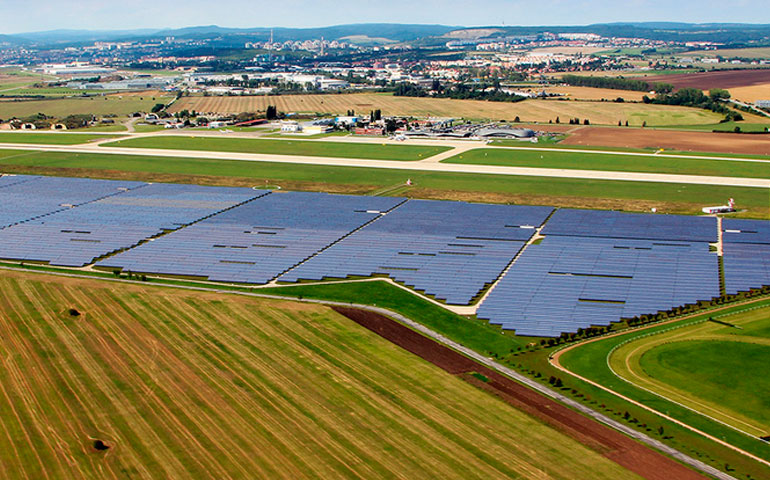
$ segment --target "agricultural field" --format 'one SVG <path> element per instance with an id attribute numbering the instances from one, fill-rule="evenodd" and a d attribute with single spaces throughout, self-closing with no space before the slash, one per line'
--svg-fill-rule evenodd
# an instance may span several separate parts
<path id="1" fill-rule="evenodd" d="M 0 143 L 42 144 L 55 145 L 73 145 L 87 143 L 99 140 L 116 139 L 121 138 L 117 135 L 92 134 L 78 133 L 66 133 L 58 132 L 54 133 L 10 132 L 0 132 Z"/>
<path id="2" fill-rule="evenodd" d="M 553 93 L 563 95 L 567 98 L 578 100 L 605 100 L 612 101 L 618 98 L 622 98 L 626 101 L 631 102 L 641 102 L 643 96 L 647 94 L 646 92 L 640 92 L 624 90 L 585 87 L 567 86 L 549 86 L 542 88 L 537 87 L 532 89 L 532 92 L 538 93 L 544 90 L 549 94 Z M 528 89 L 521 89 L 526 91 Z"/>
<path id="3" fill-rule="evenodd" d="M 770 360 L 770 306 L 725 316 L 716 316 L 715 321 L 708 321 L 630 342 L 615 350 L 609 358 L 611 367 L 621 378 L 704 413 L 756 437 L 770 435 L 770 380 L 761 370 Z"/>
<path id="4" fill-rule="evenodd" d="M 763 162 L 752 161 L 748 162 L 724 160 L 710 160 L 662 157 L 651 154 L 646 156 L 588 152 L 535 151 L 522 149 L 483 148 L 471 150 L 442 161 L 444 163 L 449 163 L 568 169 L 576 169 L 614 171 L 624 171 L 652 173 L 760 178 L 770 178 L 770 160 Z"/>
<path id="5" fill-rule="evenodd" d="M 41 113 L 51 117 L 61 118 L 73 114 L 91 114 L 99 116 L 110 114 L 124 116 L 137 111 L 148 111 L 157 103 L 167 103 L 172 97 L 157 97 L 115 96 L 53 99 L 19 100 L 0 100 L 0 118 L 5 119 L 16 117 L 22 118 Z"/>
<path id="6" fill-rule="evenodd" d="M 524 414 L 468 382 L 419 359 L 325 307 L 215 293 L 197 292 L 5 271 L 0 279 L 0 343 L 5 364 L 1 372 L 0 423 L 7 434 L 0 436 L 0 465 L 7 478 L 80 478 L 85 477 L 188 478 L 194 477 L 329 478 L 392 477 L 430 478 L 638 478 L 610 460 Z"/>
<path id="7" fill-rule="evenodd" d="M 148 148 L 247 153 L 348 158 L 358 158 L 382 160 L 416 161 L 447 151 L 451 147 L 439 146 L 418 146 L 386 144 L 366 144 L 331 142 L 316 142 L 304 140 L 280 140 L 180 136 L 159 136 L 130 139 L 103 144 L 107 147 Z"/>
<path id="8" fill-rule="evenodd" d="M 497 203 L 508 203 L 638 211 L 649 211 L 654 206 L 659 212 L 697 214 L 704 205 L 723 203 L 728 198 L 735 198 L 742 211 L 740 215 L 755 218 L 770 218 L 767 189 L 645 182 L 595 180 L 420 171 L 406 172 L 390 169 L 326 166 L 280 163 L 188 158 L 169 158 L 148 156 L 54 152 L 28 152 L 16 150 L 0 150 L 0 172 L 125 179 L 178 183 L 192 183 L 209 185 L 252 186 L 276 185 L 288 190 L 325 191 L 332 193 L 370 194 L 387 189 L 391 195 L 405 195 L 410 197 Z M 404 185 L 408 177 L 413 181 L 411 186 Z"/>
<path id="9" fill-rule="evenodd" d="M 754 135 L 692 131 L 693 126 L 688 126 L 688 131 L 682 131 L 655 129 L 630 129 L 619 127 L 612 128 L 586 127 L 580 127 L 572 130 L 568 136 L 560 142 L 561 145 L 614 147 L 621 148 L 648 149 L 660 149 L 691 152 L 703 152 L 726 153 L 742 155 L 770 155 L 770 143 L 765 135 Z"/>
<path id="10" fill-rule="evenodd" d="M 350 110 L 365 114 L 374 109 L 381 109 L 383 115 L 400 115 L 422 117 L 443 117 L 513 121 L 518 116 L 522 122 L 544 122 L 555 121 L 558 116 L 565 124 L 569 118 L 589 119 L 592 124 L 616 125 L 618 121 L 628 121 L 629 125 L 640 126 L 645 122 L 650 126 L 701 124 L 716 124 L 723 116 L 708 111 L 694 108 L 646 104 L 603 102 L 586 102 L 559 100 L 530 100 L 514 103 L 407 97 L 397 97 L 387 94 L 368 93 L 364 94 L 296 95 L 273 96 L 215 97 L 194 96 L 181 98 L 169 109 L 172 113 L 186 109 L 207 113 L 237 113 L 247 111 L 265 111 L 268 105 L 275 105 L 281 112 L 298 112 L 340 114 Z M 622 94 L 614 94 L 613 99 Z"/>
<path id="11" fill-rule="evenodd" d="M 722 70 L 705 72 L 665 75 L 649 76 L 644 79 L 650 82 L 664 82 L 672 84 L 677 88 L 697 88 L 703 90 L 708 90 L 714 88 L 721 88 L 729 90 L 736 87 L 743 87 L 770 84 L 770 68 L 762 69 Z"/>
<path id="12" fill-rule="evenodd" d="M 748 59 L 770 59 L 770 47 L 758 47 L 754 48 L 724 49 L 709 50 L 705 51 L 695 51 L 682 54 L 682 56 L 693 56 L 702 57 L 700 56 L 713 57 L 720 56 L 726 58 L 734 58 L 736 57 Z"/>
<path id="13" fill-rule="evenodd" d="M 733 87 L 729 89 L 732 98 L 747 103 L 753 103 L 759 100 L 770 100 L 770 82 L 767 83 L 756 85 L 741 87 Z M 743 113 L 744 117 L 747 115 Z"/>

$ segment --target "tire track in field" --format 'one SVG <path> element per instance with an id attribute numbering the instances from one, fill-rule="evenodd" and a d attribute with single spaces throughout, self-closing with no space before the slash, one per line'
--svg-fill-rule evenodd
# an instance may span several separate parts
<path id="1" fill-rule="evenodd" d="M 227 471 L 211 450 L 221 443 L 210 437 L 202 426 L 200 419 L 196 419 L 185 413 L 199 406 L 193 397 L 202 398 L 202 392 L 195 386 L 176 381 L 179 373 L 180 366 L 173 355 L 158 358 L 169 375 L 158 375 L 159 380 L 152 388 L 142 376 L 146 376 L 152 379 L 152 373 L 146 365 L 146 352 L 152 350 L 152 345 L 144 343 L 144 339 L 150 336 L 146 330 L 130 328 L 136 323 L 129 321 L 119 321 L 120 325 L 106 318 L 105 333 L 112 341 L 112 345 L 103 347 L 114 363 L 126 376 L 129 384 L 142 385 L 143 395 L 139 396 L 145 409 L 158 417 L 158 424 L 166 426 L 162 430 L 177 433 L 169 442 L 176 443 L 183 437 L 188 443 L 186 450 L 193 447 L 198 454 L 186 456 L 185 460 L 199 464 L 199 470 L 223 478 L 231 478 Z M 105 308 L 106 312 L 116 311 L 110 318 L 125 319 L 126 315 L 135 319 L 137 314 L 133 315 L 112 296 L 109 306 Z M 220 448 L 217 453 L 232 460 L 232 455 Z M 200 438 L 206 438 L 208 445 L 204 447 Z M 161 394 L 170 401 L 166 403 L 160 399 Z M 172 411 L 171 405 L 178 405 L 177 412 Z M 241 468 L 241 475 L 248 474 L 248 470 Z M 224 432 L 220 432 L 219 439 L 225 439 Z M 190 424 L 196 428 L 195 433 L 189 429 Z"/>
<path id="2" fill-rule="evenodd" d="M 318 336 L 316 331 L 316 335 L 311 335 L 313 339 L 313 344 L 325 353 L 320 356 L 318 352 L 312 349 L 301 352 L 301 356 L 312 357 L 315 364 L 323 363 L 320 367 L 325 371 L 333 372 L 336 375 L 344 375 L 345 379 L 349 381 L 353 376 L 360 381 L 365 379 L 369 382 L 368 373 L 363 370 L 363 365 L 359 364 L 354 367 L 349 371 L 341 371 L 339 367 L 344 366 L 344 362 L 339 362 L 335 350 L 339 345 L 332 345 L 327 342 L 321 342 L 322 338 Z M 292 348 L 297 349 L 297 341 L 301 342 L 306 336 L 301 333 L 302 330 L 307 331 L 307 325 L 300 325 L 295 321 L 287 321 L 282 324 L 282 328 L 278 330 L 278 335 L 282 335 L 287 344 L 291 342 Z M 414 415 L 410 412 L 396 412 L 388 416 L 395 418 L 405 417 L 407 414 L 411 419 Z M 294 332 L 300 332 L 299 337 L 287 338 L 283 333 L 287 330 L 291 330 Z M 382 398 L 370 396 L 370 392 L 366 392 L 367 400 L 364 405 L 375 399 L 378 401 Z M 408 425 L 404 422 L 402 431 L 407 432 L 414 429 L 414 425 Z M 384 409 L 390 406 L 386 401 L 374 408 Z M 289 370 L 302 368 L 301 364 L 296 366 L 292 365 Z M 306 386 L 297 386 L 301 389 L 307 390 Z M 387 444 L 386 438 L 380 437 L 380 441 L 385 440 Z M 437 443 L 442 438 L 436 438 Z M 372 411 L 367 411 L 367 413 L 375 413 Z M 280 344 L 276 349 L 281 349 Z M 414 432 L 410 434 L 414 437 Z M 383 374 L 380 370 L 379 375 Z M 406 452 L 409 450 L 402 450 Z"/>
<path id="3" fill-rule="evenodd" d="M 179 464 L 171 454 L 165 442 L 156 436 L 155 432 L 145 418 L 137 417 L 131 417 L 129 422 L 128 414 L 134 411 L 133 402 L 124 395 L 110 378 L 109 372 L 102 366 L 99 358 L 94 355 L 69 331 L 62 331 L 55 337 L 58 342 L 57 348 L 49 343 L 52 351 L 66 352 L 72 360 L 69 364 L 67 373 L 70 378 L 77 379 L 80 390 L 102 396 L 100 400 L 92 396 L 92 405 L 102 405 L 106 403 L 113 406 L 112 411 L 119 412 L 119 416 L 124 419 L 124 433 L 127 429 L 135 438 L 152 439 L 153 450 L 144 452 L 143 456 L 148 456 L 171 475 L 178 477 L 183 476 L 182 472 L 186 471 L 183 465 Z M 83 378 L 78 378 L 75 368 L 81 369 Z M 116 436 L 119 448 L 124 448 L 120 438 Z"/>
<path id="4" fill-rule="evenodd" d="M 45 335 L 41 330 L 36 333 L 38 340 L 46 343 L 50 351 L 67 352 L 70 356 L 62 355 L 63 376 L 73 380 L 77 390 L 83 393 L 84 397 L 83 411 L 86 412 L 98 405 L 112 405 L 111 410 L 123 413 L 131 411 L 131 402 L 117 394 L 115 385 L 109 378 L 109 373 L 99 368 L 95 368 L 99 363 L 99 357 L 90 356 L 88 348 L 81 344 L 76 333 L 67 328 L 61 328 L 52 335 Z M 130 445 L 136 445 L 137 441 L 132 443 L 122 441 L 121 436 L 115 433 L 110 421 L 106 424 L 97 419 L 92 427 L 94 433 L 110 431 L 111 441 L 115 442 L 114 449 L 122 454 L 123 450 L 127 450 L 127 457 L 134 458 L 137 464 L 141 464 L 135 454 L 131 453 Z M 145 437 L 147 427 L 138 421 L 129 422 L 120 415 L 123 425 L 124 436 L 132 436 L 136 439 Z M 55 294 L 57 289 L 43 283 L 39 283 L 33 286 L 39 290 L 48 288 L 49 293 Z M 83 336 L 99 334 L 93 329 L 80 331 Z M 111 452 L 114 457 L 119 456 Z"/>
<path id="5" fill-rule="evenodd" d="M 79 411 L 86 412 L 86 418 L 91 424 L 91 431 L 97 430 L 92 426 L 97 423 L 93 416 L 92 412 L 88 409 L 78 393 L 62 372 L 57 361 L 50 359 L 44 363 L 41 356 L 34 356 L 35 370 L 46 371 L 45 378 L 41 379 L 40 383 L 52 386 L 57 384 L 57 388 L 52 388 L 48 399 L 51 403 L 50 396 L 55 396 L 59 403 L 59 407 L 66 411 L 65 418 L 73 419 L 77 417 L 72 405 L 66 400 L 62 387 L 70 395 L 79 406 Z M 81 425 L 79 430 L 70 423 L 66 423 L 60 427 L 69 431 L 71 438 L 83 439 L 89 437 L 85 429 L 85 425 Z M 81 452 L 94 471 L 98 469 L 103 473 L 102 465 L 97 465 L 95 457 L 88 455 L 88 451 L 81 446 Z M 41 342 L 29 343 L 25 346 L 17 346 L 16 351 L 29 353 L 36 352 Z M 17 329 L 15 338 L 26 338 Z M 49 423 L 48 432 L 55 432 Z M 114 478 L 115 476 L 110 467 L 110 472 Z M 17 298 L 22 298 L 20 294 Z M 21 291 L 20 287 L 17 291 Z"/>

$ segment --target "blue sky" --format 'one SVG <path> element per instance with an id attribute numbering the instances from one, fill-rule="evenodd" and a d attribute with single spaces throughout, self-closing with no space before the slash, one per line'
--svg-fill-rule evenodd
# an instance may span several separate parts
<path id="1" fill-rule="evenodd" d="M 0 0 L 0 33 L 16 33 L 57 29 L 103 29 L 170 28 L 214 24 L 231 27 L 286 26 L 306 27 L 353 23 L 391 22 L 396 23 L 429 23 L 472 26 L 481 25 L 571 25 L 623 21 L 740 22 L 753 23 L 770 23 L 770 11 L 767 0 L 732 0 L 728 1 L 696 0 L 479 0 L 376 0 L 346 0 L 340 1 L 318 0 L 284 0 L 280 1 L 240 0 L 125 0 L 121 1 L 103 0 L 62 1 L 46 0 Z"/>

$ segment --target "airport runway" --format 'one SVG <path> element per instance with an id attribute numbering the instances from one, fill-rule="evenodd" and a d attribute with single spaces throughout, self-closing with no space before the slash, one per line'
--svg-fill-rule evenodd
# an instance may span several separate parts
<path id="1" fill-rule="evenodd" d="M 0 149 L 7 149 L 31 151 L 147 156 L 171 158 L 189 158 L 212 159 L 299 164 L 326 166 L 391 169 L 396 170 L 403 170 L 406 178 L 413 171 L 428 171 L 435 172 L 544 177 L 669 183 L 732 186 L 739 187 L 770 188 L 770 179 L 645 173 L 610 171 L 495 166 L 443 163 L 439 163 L 435 157 L 419 161 L 396 161 L 344 158 L 286 155 L 161 149 L 114 147 L 101 147 L 97 144 L 62 145 L 16 144 L 0 144 Z M 438 159 L 460 153 L 462 150 L 451 150 Z M 478 148 L 477 144 L 466 145 L 458 148 Z"/>

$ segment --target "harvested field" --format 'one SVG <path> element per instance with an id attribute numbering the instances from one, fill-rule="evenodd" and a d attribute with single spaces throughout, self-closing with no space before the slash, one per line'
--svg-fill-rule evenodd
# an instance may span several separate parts
<path id="1" fill-rule="evenodd" d="M 661 82 L 673 84 L 677 88 L 697 88 L 703 90 L 708 90 L 714 88 L 732 89 L 731 88 L 766 84 L 770 83 L 770 69 L 746 69 L 742 70 L 729 70 L 695 73 L 648 76 L 643 78 L 650 82 Z"/>
<path id="2" fill-rule="evenodd" d="M 537 417 L 563 432 L 583 442 L 591 445 L 612 460 L 647 479 L 666 480 L 673 478 L 684 479 L 703 479 L 701 475 L 654 451 L 637 443 L 624 435 L 587 418 L 460 354 L 386 317 L 370 312 L 344 307 L 333 307 L 337 311 L 386 339 L 453 374 L 479 373 L 490 380 L 480 384 L 507 402 Z"/>
<path id="3" fill-rule="evenodd" d="M 641 102 L 646 92 L 640 92 L 624 90 L 584 87 L 564 86 L 554 86 L 556 87 L 535 88 L 531 91 L 538 93 L 544 90 L 548 93 L 552 93 L 564 95 L 568 98 L 579 100 L 606 100 L 611 101 L 620 97 L 626 101 L 637 102 Z"/>
<path id="4" fill-rule="evenodd" d="M 759 100 L 770 100 L 770 82 L 766 83 L 742 87 L 732 87 L 728 89 L 733 99 L 749 103 L 753 103 Z M 742 112 L 745 118 L 747 113 Z"/>
<path id="5" fill-rule="evenodd" d="M 4 478 L 362 478 L 639 478 L 581 444 L 465 382 L 396 347 L 325 307 L 148 286 L 4 271 L 0 277 L 0 349 L 3 361 L 0 377 L 0 464 Z"/>
<path id="6" fill-rule="evenodd" d="M 718 55 L 727 58 L 739 57 L 741 58 L 764 59 L 770 59 L 770 47 L 757 47 L 755 48 L 718 49 L 714 50 L 696 51 L 685 53 L 684 56 L 698 56 L 713 57 Z"/>
<path id="7" fill-rule="evenodd" d="M 290 112 L 323 113 L 340 114 L 350 110 L 365 114 L 374 109 L 381 109 L 384 115 L 400 115 L 422 117 L 428 116 L 512 121 L 518 116 L 522 122 L 544 122 L 555 121 L 558 116 L 564 124 L 571 118 L 589 119 L 591 123 L 614 125 L 619 121 L 629 121 L 630 125 L 641 126 L 644 121 L 650 126 L 710 124 L 718 123 L 723 116 L 704 110 L 686 107 L 632 103 L 588 102 L 557 100 L 528 100 L 515 103 L 408 97 L 397 97 L 387 94 L 366 93 L 362 94 L 298 95 L 230 97 L 226 96 L 211 97 L 183 97 L 169 109 L 173 113 L 184 109 L 207 113 L 237 113 L 247 111 L 265 111 L 268 105 L 275 105 L 279 111 Z M 619 91 L 611 99 L 626 93 Z"/>
<path id="8" fill-rule="evenodd" d="M 770 155 L 770 135 L 758 135 L 725 133 L 672 131 L 648 129 L 602 128 L 584 127 L 575 130 L 564 140 L 559 144 L 566 145 L 580 145 L 633 148 L 663 148 L 669 150 L 724 153 L 764 155 Z"/>
<path id="9" fill-rule="evenodd" d="M 118 96 L 93 96 L 95 97 L 26 100 L 0 100 L 0 118 L 6 119 L 13 117 L 23 118 L 40 113 L 59 118 L 72 114 L 88 114 L 99 115 L 114 114 L 120 116 L 124 116 L 137 111 L 148 111 L 157 103 L 167 103 L 172 97 L 132 96 L 126 96 L 122 98 Z"/>

